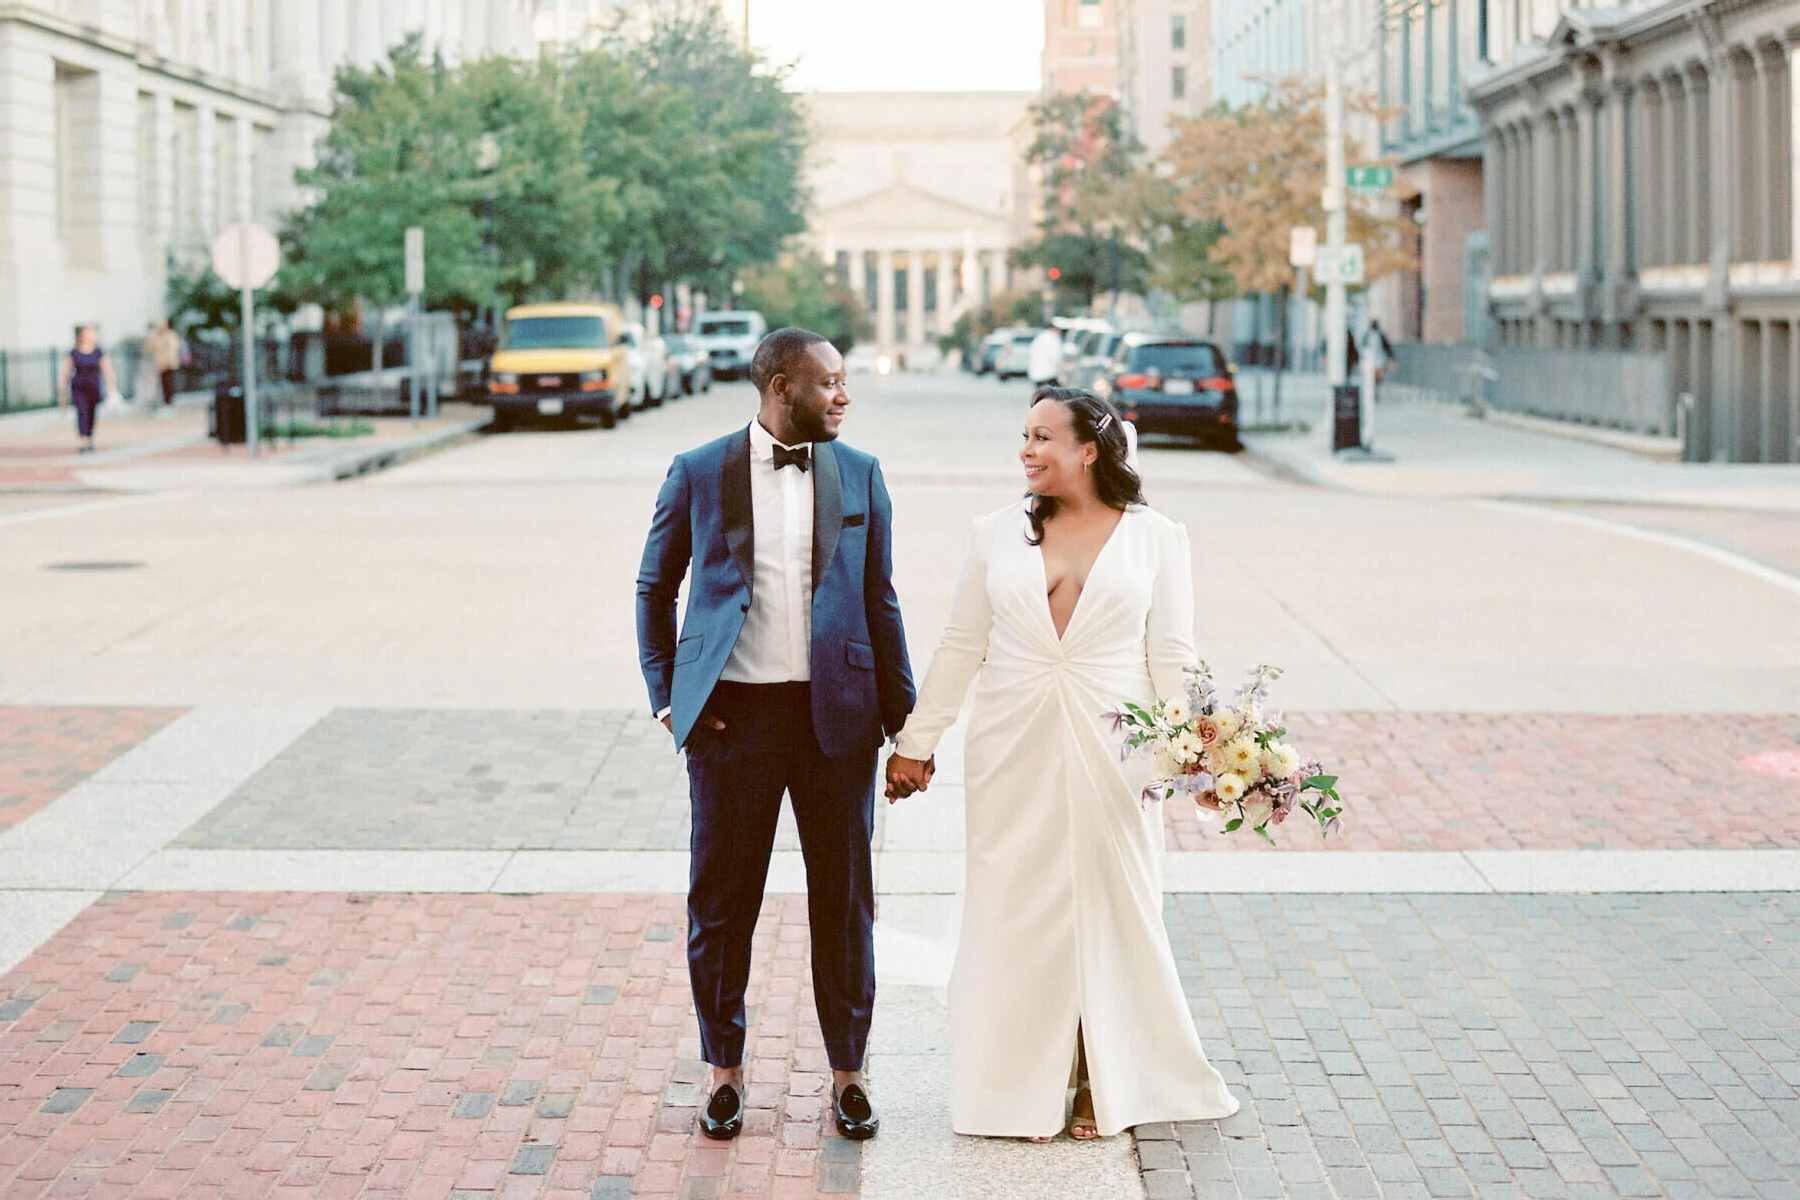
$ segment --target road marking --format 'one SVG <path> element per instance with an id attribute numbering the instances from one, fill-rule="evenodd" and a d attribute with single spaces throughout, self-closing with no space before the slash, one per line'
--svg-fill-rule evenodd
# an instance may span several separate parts
<path id="1" fill-rule="evenodd" d="M 63 505 L 0 516 L 0 526 L 16 525 L 32 521 L 77 515 L 115 508 L 161 502 L 187 497 L 191 493 L 183 489 L 170 491 L 115 497 L 82 503 Z"/>
<path id="2" fill-rule="evenodd" d="M 1800 579 L 1743 555 L 1692 538 L 1643 528 L 1588 515 L 1563 512 L 1527 503 L 1499 500 L 1476 500 L 1474 506 L 1581 526 L 1685 551 L 1748 575 L 1796 595 L 1800 595 Z"/>

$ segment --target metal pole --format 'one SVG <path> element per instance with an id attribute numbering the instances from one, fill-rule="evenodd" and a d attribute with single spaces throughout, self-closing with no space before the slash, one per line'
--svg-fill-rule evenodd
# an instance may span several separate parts
<path id="1" fill-rule="evenodd" d="M 250 257 L 249 246 L 249 221 L 240 222 L 239 259 L 243 285 L 240 290 L 241 316 L 243 395 L 247 449 L 250 456 L 256 456 L 259 449 L 259 427 L 257 401 L 257 376 L 254 347 L 254 319 L 253 292 L 249 284 Z"/>
<path id="2" fill-rule="evenodd" d="M 408 373 L 411 421 L 416 425 L 421 415 L 421 402 L 418 351 L 418 298 L 415 292 L 408 297 Z"/>
<path id="3" fill-rule="evenodd" d="M 1341 13 L 1341 4 L 1335 1 L 1329 7 L 1331 28 L 1325 43 L 1329 48 L 1326 55 L 1326 179 L 1323 196 L 1327 217 L 1327 246 L 1340 253 L 1346 241 L 1345 191 L 1346 185 L 1343 137 L 1344 112 L 1339 55 L 1336 48 L 1343 42 L 1338 30 Z M 1333 387 L 1346 383 L 1346 286 L 1334 276 L 1326 290 L 1327 358 L 1326 371 L 1328 383 Z"/>

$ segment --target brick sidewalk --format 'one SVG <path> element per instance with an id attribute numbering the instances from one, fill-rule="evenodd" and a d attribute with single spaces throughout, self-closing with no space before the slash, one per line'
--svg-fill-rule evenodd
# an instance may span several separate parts
<path id="1" fill-rule="evenodd" d="M 1500 714 L 1289 713 L 1290 740 L 1340 775 L 1346 825 L 1329 847 L 1368 850 L 1646 849 L 1800 847 L 1800 778 L 1758 773 L 1745 760 L 1772 751 L 1800 752 L 1800 716 L 1627 716 Z M 1192 805 L 1171 805 L 1168 820 L 1171 849 L 1268 852 L 1255 837 L 1224 837 L 1198 820 Z M 1278 838 L 1284 851 L 1322 848 L 1316 831 L 1290 823 Z"/>
<path id="2" fill-rule="evenodd" d="M 185 710 L 169 708 L 127 708 L 0 706 L 0 829 L 8 828 L 34 813 L 173 721 Z"/>
<path id="3" fill-rule="evenodd" d="M 710 1144 L 692 1131 L 703 1078 L 683 954 L 679 897 L 120 894 L 101 900 L 0 982 L 0 1191 L 9 1197 L 48 1195 L 445 1197 L 461 1191 L 508 1197 L 801 1197 L 857 1190 L 861 1149 L 826 1126 L 829 1075 L 810 998 L 804 898 L 770 899 L 755 937 L 747 1131 L 732 1144 Z"/>

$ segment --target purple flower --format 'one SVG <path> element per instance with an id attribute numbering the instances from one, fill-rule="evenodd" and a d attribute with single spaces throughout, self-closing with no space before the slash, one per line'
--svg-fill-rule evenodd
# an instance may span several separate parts
<path id="1" fill-rule="evenodd" d="M 1101 714 L 1104 719 L 1110 719 L 1112 723 L 1112 732 L 1116 734 L 1122 730 L 1126 721 L 1126 716 L 1120 709 L 1115 708 Z"/>

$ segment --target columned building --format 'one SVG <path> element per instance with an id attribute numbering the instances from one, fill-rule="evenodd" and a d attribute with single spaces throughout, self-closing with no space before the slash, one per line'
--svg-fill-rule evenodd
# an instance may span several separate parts
<path id="1" fill-rule="evenodd" d="M 1030 93 L 978 92 L 973 93 L 811 93 L 805 99 L 814 137 L 810 182 L 815 200 L 807 237 L 826 264 L 861 299 L 872 318 L 878 349 L 917 364 L 936 359 L 935 338 L 948 332 L 962 311 L 1008 289 L 1007 251 L 1029 238 L 1029 188 L 1023 154 L 1031 136 L 1028 106 L 1036 97 Z"/>
<path id="2" fill-rule="evenodd" d="M 67 346 L 76 323 L 97 322 L 107 342 L 138 335 L 163 311 L 168 259 L 203 266 L 205 249 L 221 228 L 245 216 L 273 224 L 302 200 L 293 182 L 294 168 L 308 164 L 329 117 L 333 71 L 341 64 L 371 64 L 411 32 L 422 33 L 427 50 L 452 62 L 489 54 L 536 54 L 532 0 L 15 0 L 0 6 L 0 350 L 35 350 Z"/>
<path id="3" fill-rule="evenodd" d="M 1495 264 L 1487 294 L 1500 345 L 1650 351 L 1663 357 L 1669 390 L 1666 428 L 1674 429 L 1681 395 L 1692 397 L 1689 455 L 1711 461 L 1790 462 L 1800 458 L 1800 273 L 1795 259 L 1800 219 L 1793 138 L 1795 53 L 1800 41 L 1800 12 L 1781 0 L 1673 0 L 1650 8 L 1574 9 L 1565 14 L 1541 52 L 1473 82 L 1467 95 L 1483 119 L 1487 225 Z"/>

